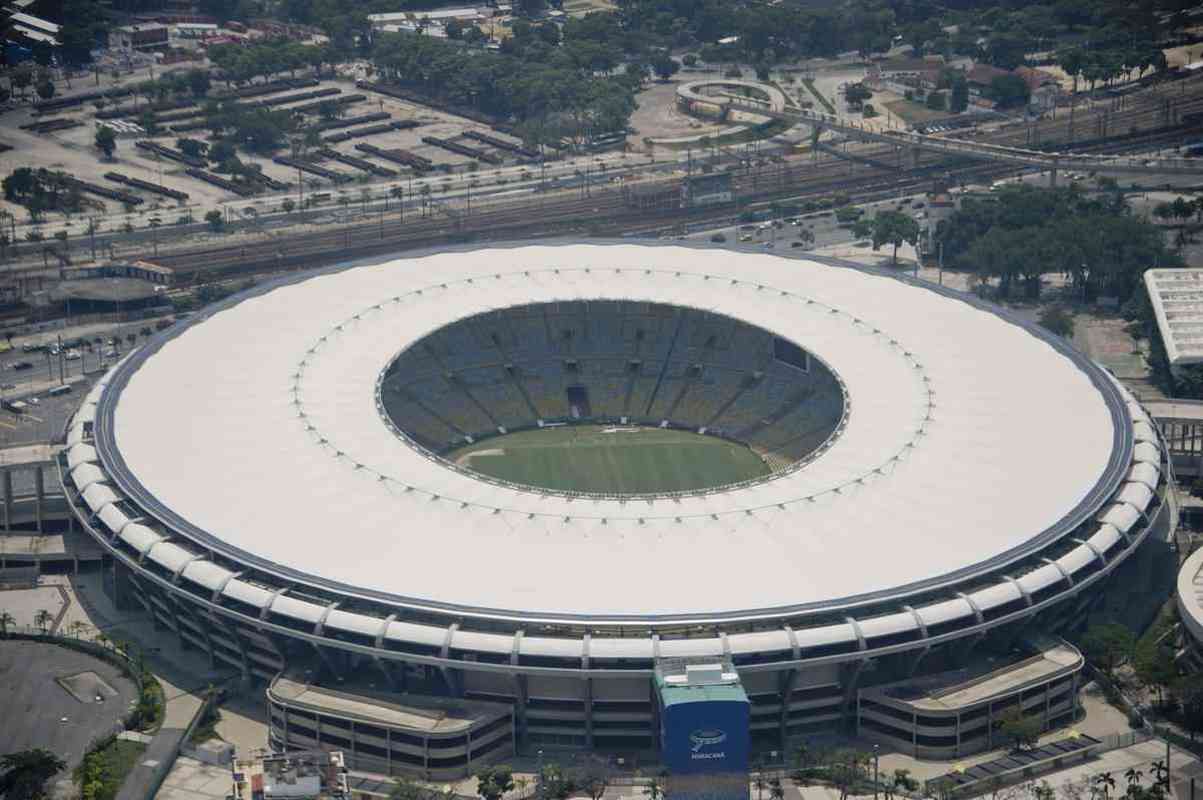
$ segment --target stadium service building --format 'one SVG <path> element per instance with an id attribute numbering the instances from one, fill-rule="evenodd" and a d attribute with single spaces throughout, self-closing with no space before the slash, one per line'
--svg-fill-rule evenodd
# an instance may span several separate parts
<path id="1" fill-rule="evenodd" d="M 120 604 L 143 606 L 167 634 L 268 686 L 273 746 L 339 748 L 358 769 L 447 777 L 519 749 L 558 746 L 661 753 L 683 770 L 742 770 L 750 751 L 780 750 L 798 736 L 849 729 L 922 755 L 949 757 L 988 745 L 997 715 L 1017 705 L 1053 724 L 1073 716 L 1080 656 L 1055 636 L 1079 625 L 1114 571 L 1143 544 L 1167 539 L 1174 511 L 1160 436 L 1145 411 L 1114 379 L 1058 338 L 972 297 L 886 273 L 829 261 L 671 245 L 566 243 L 439 252 L 285 278 L 216 305 L 156 336 L 103 377 L 69 424 L 60 477 L 79 521 L 107 551 L 106 586 Z M 484 477 L 447 456 L 454 446 L 493 434 L 583 420 L 677 427 L 745 442 L 772 468 L 766 477 L 689 492 L 615 495 L 547 491 Z M 999 679 L 1002 661 L 974 673 L 975 657 L 1029 647 L 1022 680 Z M 938 688 L 939 704 L 890 688 L 919 677 Z"/>

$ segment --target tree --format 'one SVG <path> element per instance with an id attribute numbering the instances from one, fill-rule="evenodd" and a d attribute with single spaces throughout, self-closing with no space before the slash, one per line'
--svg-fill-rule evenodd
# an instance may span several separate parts
<path id="1" fill-rule="evenodd" d="M 592 765 L 583 770 L 578 781 L 579 788 L 583 791 L 593 800 L 601 800 L 609 786 L 611 777 L 610 772 L 602 766 Z"/>
<path id="2" fill-rule="evenodd" d="M 404 776 L 400 776 L 394 779 L 394 785 L 390 790 L 387 800 L 422 800 L 423 794 L 421 787 L 410 778 Z"/>
<path id="3" fill-rule="evenodd" d="M 187 74 L 187 81 L 190 91 L 198 98 L 207 95 L 211 87 L 211 80 L 208 71 L 203 69 L 191 69 Z"/>
<path id="4" fill-rule="evenodd" d="M 1050 306 L 1041 311 L 1038 319 L 1038 323 L 1053 333 L 1068 339 L 1072 338 L 1074 332 L 1075 322 L 1074 317 L 1060 306 Z"/>
<path id="5" fill-rule="evenodd" d="M 291 214 L 296 207 L 296 203 L 290 198 L 285 198 L 281 205 L 282 210 L 287 214 Z"/>
<path id="6" fill-rule="evenodd" d="M 663 777 L 656 775 L 652 775 L 647 780 L 641 793 L 650 800 L 662 800 L 664 796 L 664 786 Z"/>
<path id="7" fill-rule="evenodd" d="M 969 96 L 968 87 L 968 83 L 964 75 L 958 73 L 950 78 L 950 87 L 949 110 L 955 113 L 959 113 L 965 111 L 968 105 Z"/>
<path id="8" fill-rule="evenodd" d="M 16 621 L 14 616 L 6 610 L 0 610 L 0 638 L 6 638 L 8 633 L 8 627 L 11 625 L 15 625 Z"/>
<path id="9" fill-rule="evenodd" d="M 872 96 L 872 91 L 861 83 L 846 85 L 844 92 L 846 100 L 850 106 L 856 107 L 865 101 L 869 100 Z"/>
<path id="10" fill-rule="evenodd" d="M 1110 791 L 1114 789 L 1116 785 L 1115 779 L 1111 772 L 1103 772 L 1094 776 L 1094 784 L 1097 791 L 1105 798 L 1110 797 Z"/>
<path id="11" fill-rule="evenodd" d="M 1092 625 L 1086 632 L 1081 641 L 1081 648 L 1085 656 L 1102 669 L 1108 676 L 1112 676 L 1115 668 L 1132 653 L 1136 639 L 1129 629 L 1117 622 Z"/>
<path id="12" fill-rule="evenodd" d="M 681 65 L 666 53 L 659 53 L 652 59 L 651 64 L 652 69 L 662 81 L 666 81 L 679 71 Z"/>
<path id="13" fill-rule="evenodd" d="M 211 210 L 203 216 L 213 232 L 220 232 L 224 226 L 224 216 L 220 210 Z"/>
<path id="14" fill-rule="evenodd" d="M 897 250 L 904 242 L 913 245 L 917 244 L 920 234 L 920 230 L 918 222 L 908 215 L 895 211 L 883 211 L 876 214 L 871 223 L 872 249 L 876 252 L 883 244 L 889 244 L 893 246 L 892 263 L 897 264 Z"/>
<path id="15" fill-rule="evenodd" d="M 1001 734 L 1009 739 L 1016 750 L 1023 750 L 1035 747 L 1043 727 L 1040 719 L 1035 716 L 1025 716 L 1020 708 L 1016 707 L 1008 711 L 998 720 L 997 725 Z"/>
<path id="16" fill-rule="evenodd" d="M 1152 641 L 1137 646 L 1133 658 L 1133 666 L 1137 679 L 1145 686 L 1154 690 L 1157 697 L 1157 704 L 1160 706 L 1165 704 L 1164 690 L 1177 679 L 1177 671 L 1173 651 Z"/>
<path id="17" fill-rule="evenodd" d="M 34 78 L 34 74 L 32 69 L 27 65 L 18 67 L 9 75 L 10 86 L 24 97 L 28 88 L 32 85 Z"/>
<path id="18" fill-rule="evenodd" d="M 236 151 L 234 145 L 228 141 L 221 140 L 214 143 L 208 147 L 207 157 L 209 161 L 215 164 L 220 164 L 230 160 L 236 158 Z"/>
<path id="19" fill-rule="evenodd" d="M 54 616 L 48 609 L 40 609 L 35 613 L 34 620 L 34 625 L 41 630 L 44 634 L 48 632 L 50 627 L 54 620 Z"/>
<path id="20" fill-rule="evenodd" d="M 43 101 L 48 100 L 54 97 L 56 92 L 54 84 L 49 80 L 42 80 L 37 84 L 36 91 L 38 95 Z"/>
<path id="21" fill-rule="evenodd" d="M 9 800 L 40 800 L 47 796 L 46 784 L 53 776 L 66 769 L 67 763 L 48 750 L 38 748 L 0 756 L 0 795 Z"/>
<path id="22" fill-rule="evenodd" d="M 919 788 L 919 781 L 911 775 L 910 770 L 905 768 L 898 768 L 893 771 L 890 781 L 890 785 L 892 789 L 899 789 L 909 792 L 916 792 Z"/>
<path id="23" fill-rule="evenodd" d="M 1197 733 L 1203 732 L 1203 675 L 1191 675 L 1180 679 L 1174 683 L 1171 690 L 1173 694 L 1179 701 L 1181 705 L 1181 724 L 1190 733 L 1193 740 Z"/>
<path id="24" fill-rule="evenodd" d="M 106 159 L 111 160 L 116 148 L 116 132 L 110 127 L 106 125 L 101 125 L 97 130 L 94 138 L 95 146 L 101 151 Z"/>
<path id="25" fill-rule="evenodd" d="M 180 138 L 176 140 L 176 147 L 188 157 L 200 159 L 204 157 L 209 147 L 207 143 L 201 140 L 189 138 Z"/>
<path id="26" fill-rule="evenodd" d="M 478 795 L 484 800 L 501 800 L 502 796 L 514 788 L 513 769 L 507 765 L 492 765 L 479 770 L 476 774 Z"/>
<path id="27" fill-rule="evenodd" d="M 999 107 L 1010 108 L 1026 105 L 1030 97 L 1030 90 L 1027 83 L 1020 76 L 1013 74 L 995 76 L 991 81 L 989 94 Z"/>
<path id="28" fill-rule="evenodd" d="M 540 778 L 541 794 L 543 798 L 551 798 L 551 800 L 566 800 L 576 790 L 576 783 L 564 771 L 558 764 L 554 763 L 544 765 Z"/>

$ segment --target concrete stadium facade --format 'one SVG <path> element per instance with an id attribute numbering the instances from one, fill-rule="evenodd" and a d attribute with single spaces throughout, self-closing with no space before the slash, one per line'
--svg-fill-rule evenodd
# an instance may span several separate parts
<path id="1" fill-rule="evenodd" d="M 510 706 L 517 747 L 560 746 L 636 751 L 657 747 L 654 666 L 665 658 L 723 661 L 735 667 L 750 699 L 753 746 L 780 751 L 794 737 L 855 727 L 860 689 L 963 663 L 978 646 L 1007 647 L 1029 633 L 1072 631 L 1101 598 L 1114 571 L 1148 541 L 1165 541 L 1175 520 L 1173 497 L 1160 434 L 1145 410 L 1117 381 L 1058 338 L 979 300 L 886 273 L 818 258 L 794 259 L 701 247 L 570 244 L 443 252 L 289 279 L 250 291 L 169 330 L 126 358 L 95 386 L 71 421 L 59 466 L 65 497 L 81 526 L 106 550 L 107 588 L 121 605 L 146 609 L 166 634 L 259 682 L 302 665 L 334 676 L 372 675 L 383 687 Z M 399 442 L 381 417 L 366 423 L 345 409 L 323 413 L 317 384 L 368 392 L 398 351 L 444 323 L 483 311 L 555 299 L 630 298 L 709 309 L 777 332 L 815 350 L 848 384 L 850 429 L 813 463 L 757 484 L 685 497 L 585 499 L 487 483 Z M 273 337 L 270 304 L 301 324 L 335 306 L 316 329 L 339 332 L 291 341 L 286 351 L 308 353 L 289 370 L 292 408 L 307 409 L 295 431 L 322 452 L 313 458 L 341 494 L 361 492 L 365 519 L 376 503 L 408 525 L 409 546 L 392 554 L 345 515 L 347 529 L 320 529 L 321 510 L 306 507 L 305 486 L 287 487 L 303 513 L 270 503 L 271 483 L 310 456 L 274 457 L 259 467 L 262 484 L 243 488 L 206 458 L 206 448 L 236 448 L 275 423 L 258 416 L 254 373 L 233 362 L 172 394 L 199 352 L 239 362 L 227 339 L 204 340 L 206 329 L 237 321 L 244 341 Z M 775 536 L 823 526 L 865 537 L 805 556 L 817 565 L 809 575 L 750 538 L 743 548 L 717 549 L 735 533 L 760 530 Z M 917 433 L 886 466 L 857 473 L 858 458 L 913 395 Z M 358 308 L 376 292 L 375 315 L 389 298 L 404 309 L 404 331 L 364 330 L 324 365 L 316 362 L 327 339 L 361 329 Z M 688 561 L 684 542 L 672 543 L 680 564 L 603 539 L 647 531 L 666 538 L 683 525 L 710 556 Z M 243 515 L 247 533 L 192 523 L 192 499 Z M 1071 495 L 992 502 L 982 483 L 1038 494 L 1080 468 Z M 403 476 L 389 475 L 353 431 L 321 427 L 362 424 L 373 441 L 387 439 Z M 548 588 L 523 609 L 510 586 L 523 568 L 546 578 Z M 552 525 L 580 554 L 544 564 L 538 558 Z M 1047 418 L 1007 419 L 1009 404 L 1043 391 Z M 516 537 L 512 562 L 477 538 L 504 522 Z M 204 395 L 226 370 L 245 378 L 246 408 L 236 394 Z M 1067 437 L 1033 450 L 1021 431 L 1047 424 Z M 358 549 L 361 586 L 336 569 L 339 550 Z M 989 338 L 991 365 L 974 374 L 981 352 L 951 352 Z M 389 586 L 421 585 L 427 572 L 439 595 L 388 591 Z M 201 420 L 216 402 L 232 439 Z M 1048 517 L 1030 530 L 1018 507 L 1031 505 Z M 337 380 L 322 369 L 353 370 L 351 354 L 372 363 Z M 805 486 L 836 467 L 845 482 Z M 422 534 L 460 549 L 458 563 Z M 1094 443 L 1091 457 L 1076 460 L 1077 441 Z M 921 479 L 932 493 L 918 497 L 905 481 Z M 298 307 L 297 289 L 315 295 L 314 307 Z M 1029 383 L 1006 371 L 1021 361 Z M 725 574 L 720 601 L 706 595 Z M 179 434 L 195 413 L 197 432 Z M 941 535 L 920 542 L 928 524 Z M 585 573 L 608 580 L 595 589 Z M 941 562 L 943 550 L 965 563 Z M 173 488 L 170 472 L 187 472 Z M 899 527 L 877 535 L 890 518 Z M 973 430 L 997 433 L 975 441 Z"/>

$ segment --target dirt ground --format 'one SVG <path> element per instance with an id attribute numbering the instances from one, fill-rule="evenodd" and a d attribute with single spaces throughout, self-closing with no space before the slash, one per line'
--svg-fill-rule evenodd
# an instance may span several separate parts
<path id="1" fill-rule="evenodd" d="M 690 72 L 683 81 L 651 82 L 646 89 L 636 96 L 638 107 L 631 118 L 630 125 L 636 132 L 628 141 L 634 146 L 640 146 L 644 137 L 659 138 L 669 138 L 696 135 L 716 135 L 731 126 L 724 124 L 708 124 L 704 121 L 690 116 L 678 110 L 675 102 L 676 88 L 680 83 L 695 79 L 700 76 Z"/>
<path id="2" fill-rule="evenodd" d="M 617 6 L 608 0 L 566 0 L 563 5 L 563 10 L 571 16 L 584 16 L 589 13 L 603 11 L 612 11 L 616 10 Z"/>
<path id="3" fill-rule="evenodd" d="M 898 97 L 892 93 L 881 92 L 874 96 L 873 102 L 890 111 L 893 115 L 909 124 L 920 124 L 932 120 L 945 118 L 949 115 L 947 111 L 935 111 L 927 109 L 924 105 Z"/>

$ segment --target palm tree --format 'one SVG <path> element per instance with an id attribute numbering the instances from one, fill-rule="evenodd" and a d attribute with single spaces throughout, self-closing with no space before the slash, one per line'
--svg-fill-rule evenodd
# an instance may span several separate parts
<path id="1" fill-rule="evenodd" d="M 1116 781 L 1111 772 L 1104 772 L 1095 776 L 1095 783 L 1097 788 L 1100 789 L 1104 798 L 1109 797 L 1110 790 L 1114 789 L 1116 785 Z"/>
<path id="2" fill-rule="evenodd" d="M 34 616 L 34 624 L 41 630 L 43 634 L 47 634 L 50 624 L 54 621 L 54 616 L 48 609 L 39 609 Z"/>
<path id="3" fill-rule="evenodd" d="M 664 789 L 661 780 L 659 776 L 652 776 L 645 785 L 642 793 L 650 800 L 661 800 L 664 796 Z"/>
<path id="4" fill-rule="evenodd" d="M 763 800 L 763 792 L 768 787 L 769 783 L 764 776 L 758 767 L 753 783 L 754 786 L 757 792 L 757 800 Z"/>
<path id="5" fill-rule="evenodd" d="M 1127 794 L 1132 796 L 1139 787 L 1143 772 L 1135 767 L 1130 767 L 1124 774 L 1128 784 Z"/>
<path id="6" fill-rule="evenodd" d="M 769 780 L 770 800 L 784 800 L 784 788 L 779 778 L 773 778 Z"/>
<path id="7" fill-rule="evenodd" d="M 804 742 L 798 744 L 794 750 L 793 755 L 795 766 L 800 769 L 804 769 L 809 766 L 812 754 L 810 749 L 806 743 Z"/>
<path id="8" fill-rule="evenodd" d="M 14 616 L 6 610 L 2 610 L 0 613 L 0 638 L 6 638 L 8 633 L 8 627 L 11 625 L 15 625 L 16 621 Z"/>
<path id="9" fill-rule="evenodd" d="M 897 789 L 901 789 L 905 791 L 915 791 L 919 789 L 919 784 L 918 780 L 911 776 L 909 769 L 903 768 L 898 768 L 893 771 L 889 784 L 890 793 Z"/>
<path id="10" fill-rule="evenodd" d="M 42 797 L 46 795 L 46 784 L 56 774 L 66 769 L 67 764 L 55 754 L 45 749 L 37 748 L 0 756 L 0 772 L 4 772 L 4 778 L 11 797 Z"/>
<path id="11" fill-rule="evenodd" d="M 1151 768 L 1156 780 L 1156 784 L 1164 788 L 1168 788 L 1169 780 L 1169 772 L 1164 760 L 1159 760 L 1152 763 Z"/>

